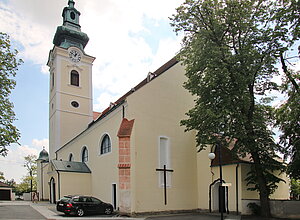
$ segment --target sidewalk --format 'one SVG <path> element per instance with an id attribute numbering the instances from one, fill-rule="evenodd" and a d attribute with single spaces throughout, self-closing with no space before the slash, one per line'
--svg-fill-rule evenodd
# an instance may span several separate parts
<path id="1" fill-rule="evenodd" d="M 68 220 L 73 220 L 77 219 L 84 220 L 96 219 L 101 220 L 220 220 L 220 216 L 219 213 L 201 213 L 201 212 L 174 214 L 149 215 L 134 217 L 121 217 L 116 215 L 110 216 L 98 216 L 100 215 L 95 216 L 73 217 L 65 216 L 64 213 L 57 212 L 55 204 L 51 204 L 47 201 L 43 202 L 33 203 L 29 201 L 0 201 L 0 205 L 28 205 L 37 211 L 42 215 L 48 220 L 59 220 L 63 219 Z M 230 215 L 224 214 L 224 219 L 227 220 L 289 220 L 287 219 L 272 218 L 266 219 L 255 216 L 241 216 L 232 214 Z"/>
<path id="2" fill-rule="evenodd" d="M 57 220 L 66 219 L 71 220 L 75 219 L 86 220 L 94 219 L 105 220 L 141 220 L 162 219 L 166 218 L 167 219 L 192 219 L 194 218 L 198 220 L 219 220 L 220 218 L 219 214 L 201 213 L 191 213 L 181 214 L 175 215 L 177 214 L 155 215 L 151 216 L 135 217 L 130 217 L 108 216 L 96 216 L 74 217 L 67 217 L 62 213 L 56 211 L 56 207 L 55 204 L 51 204 L 48 202 L 39 202 L 37 203 L 29 203 L 32 208 L 33 208 L 43 215 L 46 219 L 51 220 Z M 227 220 L 240 220 L 241 218 L 240 216 L 232 215 L 224 215 L 224 219 Z"/>
<path id="3" fill-rule="evenodd" d="M 67 217 L 62 213 L 56 212 L 56 208 L 55 204 L 51 204 L 48 202 L 40 202 L 36 203 L 29 203 L 32 208 L 33 208 L 41 214 L 48 220 L 59 220 L 63 219 L 74 220 L 80 219 L 81 220 L 88 220 L 92 219 L 105 220 L 144 220 L 144 218 L 131 218 L 127 217 L 107 216 L 102 216 L 104 217 L 94 216 L 76 217 Z"/>

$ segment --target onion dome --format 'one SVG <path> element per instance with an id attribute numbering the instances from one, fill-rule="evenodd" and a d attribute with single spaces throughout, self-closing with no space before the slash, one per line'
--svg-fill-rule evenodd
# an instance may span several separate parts
<path id="1" fill-rule="evenodd" d="M 45 149 L 45 147 L 42 148 L 44 149 L 40 152 L 39 157 L 37 160 L 37 161 L 48 162 L 49 160 L 49 154 L 48 153 Z"/>

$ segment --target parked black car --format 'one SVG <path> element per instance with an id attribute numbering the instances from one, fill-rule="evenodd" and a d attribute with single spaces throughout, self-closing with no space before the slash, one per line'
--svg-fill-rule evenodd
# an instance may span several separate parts
<path id="1" fill-rule="evenodd" d="M 78 196 L 65 196 L 58 201 L 56 207 L 57 211 L 63 212 L 67 215 L 73 215 L 82 216 L 86 214 L 104 214 L 111 215 L 113 211 L 113 207 L 110 203 L 106 203 L 94 197 L 88 196 L 80 196 L 76 195 Z"/>

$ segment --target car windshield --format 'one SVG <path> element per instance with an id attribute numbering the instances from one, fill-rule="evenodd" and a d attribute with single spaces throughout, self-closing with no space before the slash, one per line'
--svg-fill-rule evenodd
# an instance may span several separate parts
<path id="1" fill-rule="evenodd" d="M 65 196 L 61 198 L 61 199 L 59 200 L 64 202 L 70 199 L 72 197 L 69 196 Z"/>

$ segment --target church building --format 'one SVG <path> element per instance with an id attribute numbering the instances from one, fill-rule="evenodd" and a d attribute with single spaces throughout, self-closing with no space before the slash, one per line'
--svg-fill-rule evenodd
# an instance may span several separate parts
<path id="1" fill-rule="evenodd" d="M 50 73 L 49 102 L 49 155 L 44 148 L 38 157 L 38 192 L 41 200 L 49 200 L 52 204 L 65 195 L 91 195 L 114 205 L 115 210 L 129 214 L 152 212 L 198 210 L 218 211 L 222 208 L 225 211 L 242 213 L 246 211 L 246 204 L 253 199 L 258 199 L 258 193 L 247 190 L 245 178 L 251 163 L 249 159 L 233 159 L 229 149 L 221 149 L 222 159 L 223 183 L 220 185 L 219 164 L 217 159 L 209 160 L 208 155 L 213 149 L 209 148 L 198 153 L 196 148 L 195 131 L 185 132 L 185 127 L 180 126 L 180 121 L 185 118 L 185 113 L 194 106 L 194 97 L 182 86 L 186 79 L 184 66 L 174 58 L 146 76 L 144 80 L 118 99 L 113 102 L 101 113 L 93 112 L 92 68 L 95 57 L 87 54 L 84 49 L 89 40 L 88 35 L 82 32 L 79 22 L 80 13 L 75 7 L 74 0 L 68 0 L 68 5 L 62 10 L 63 24 L 57 28 L 53 41 L 54 47 L 49 53 L 48 64 Z M 271 198 L 278 199 L 289 199 L 288 183 L 280 183 L 278 188 Z M 223 201 L 224 207 L 219 207 L 219 201 Z"/>

